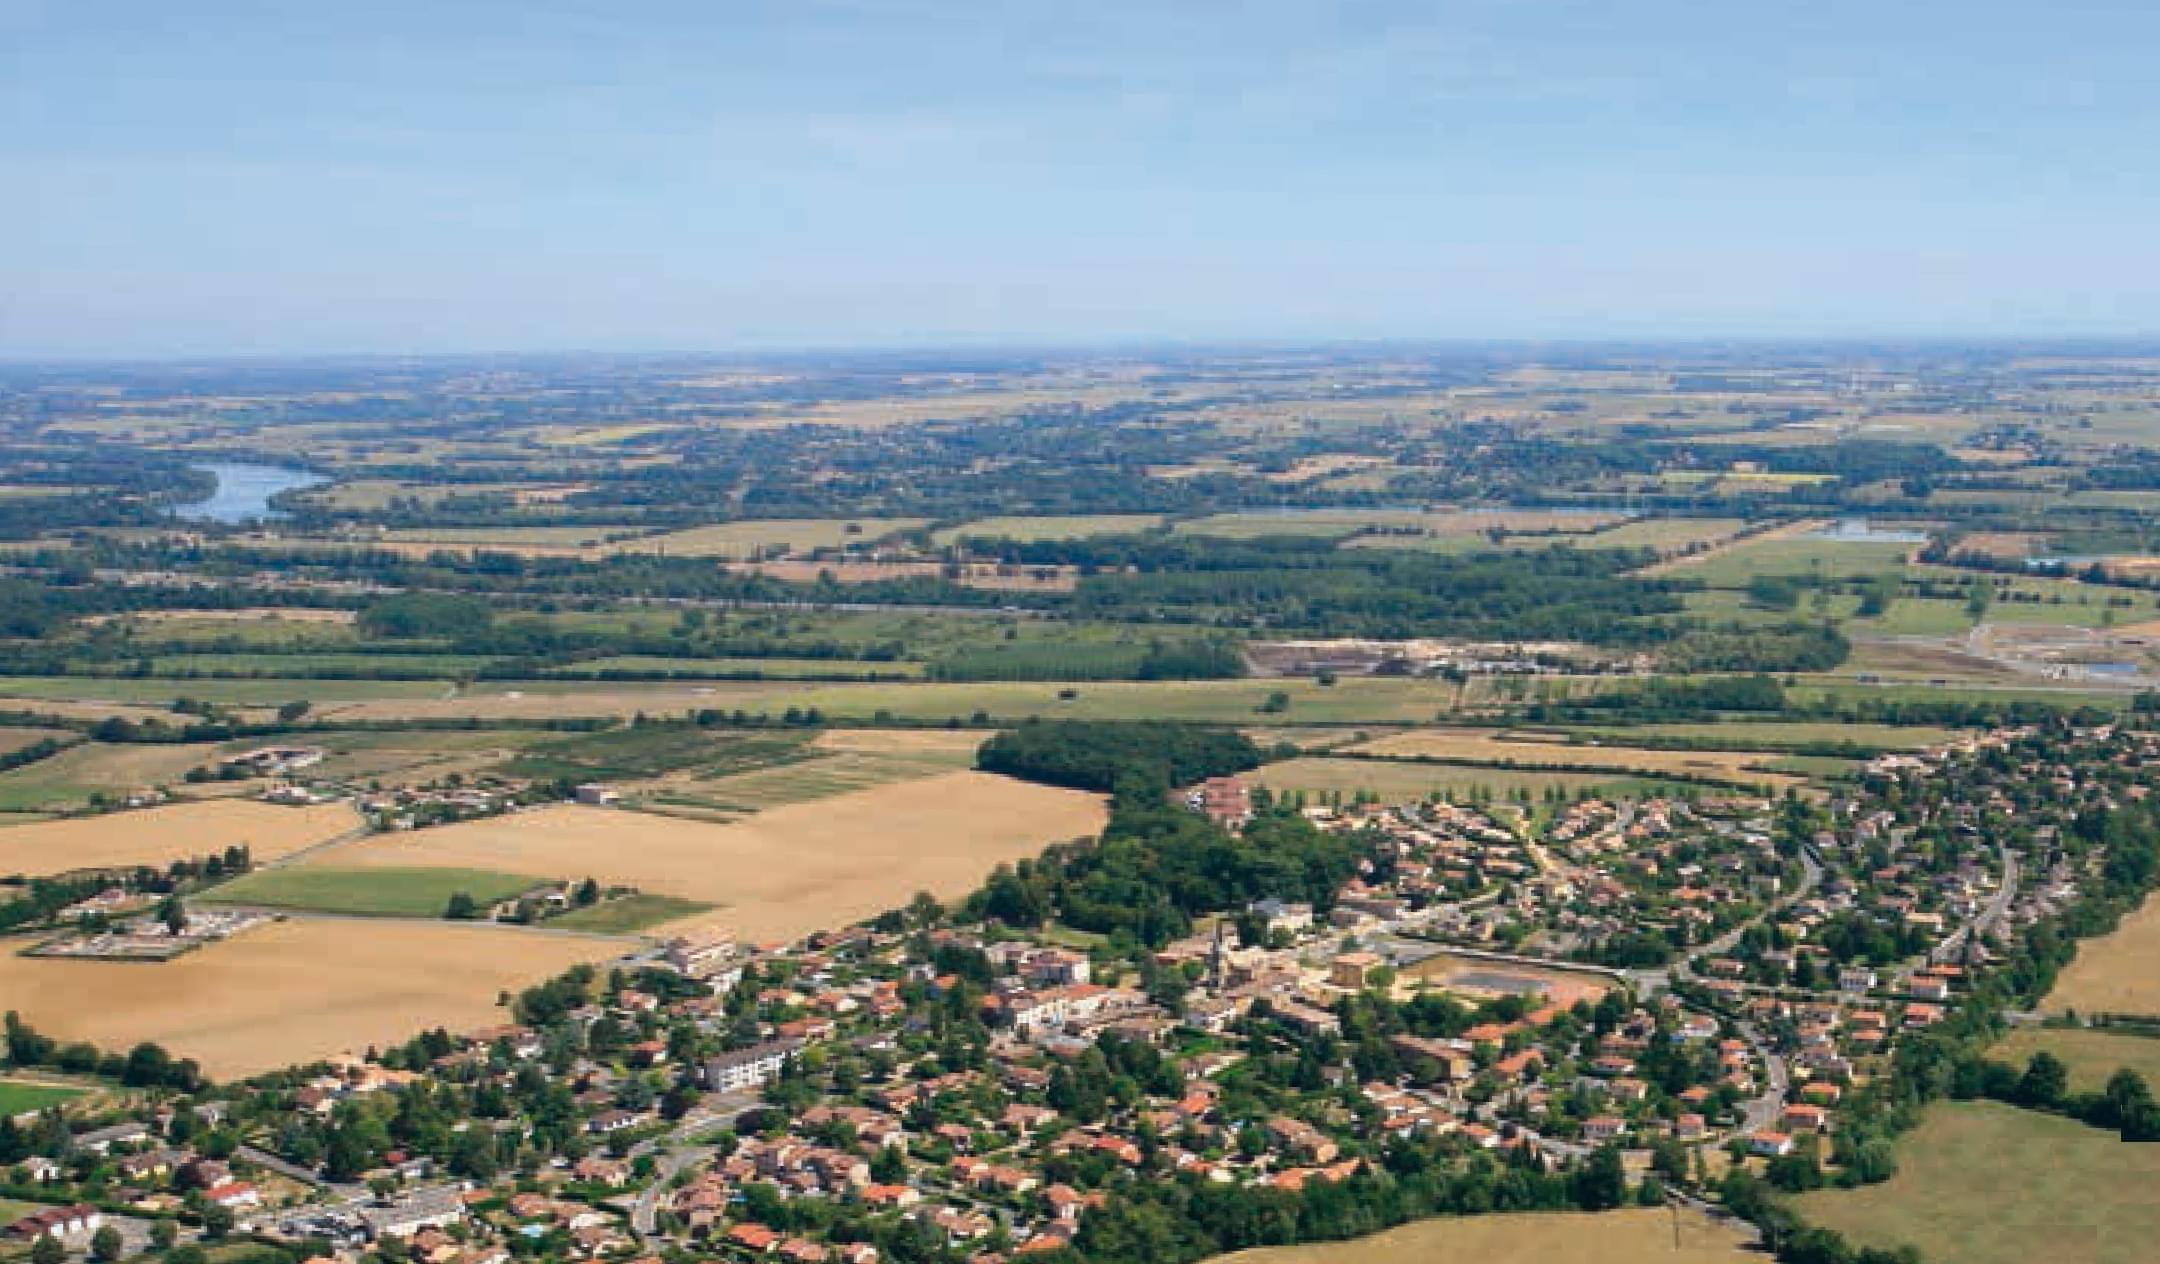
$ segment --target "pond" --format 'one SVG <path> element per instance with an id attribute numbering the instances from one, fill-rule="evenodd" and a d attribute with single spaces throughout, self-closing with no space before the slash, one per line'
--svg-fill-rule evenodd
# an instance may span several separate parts
<path id="1" fill-rule="evenodd" d="M 194 467 L 214 475 L 217 481 L 215 490 L 206 499 L 174 506 L 173 513 L 182 519 L 230 524 L 281 517 L 269 504 L 272 497 L 285 491 L 321 485 L 331 480 L 307 471 L 285 467 L 236 462 L 232 463 L 209 463 Z"/>

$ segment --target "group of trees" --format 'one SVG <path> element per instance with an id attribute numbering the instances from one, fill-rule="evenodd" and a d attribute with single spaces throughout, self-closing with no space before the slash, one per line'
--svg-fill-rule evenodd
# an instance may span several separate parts
<path id="1" fill-rule="evenodd" d="M 192 1093 L 206 1083 L 195 1061 L 174 1058 L 160 1046 L 147 1042 L 138 1044 L 125 1055 L 104 1053 L 85 1043 L 63 1044 L 37 1031 L 11 1009 L 4 1018 L 4 1048 L 7 1064 L 17 1067 L 51 1067 L 75 1073 L 100 1075 L 131 1087 L 166 1088 Z"/>
<path id="2" fill-rule="evenodd" d="M 1142 796 L 1151 790 L 1158 796 L 1169 788 L 1255 768 L 1263 761 L 1260 749 L 1242 734 L 1169 721 L 1109 722 L 1071 721 L 1033 721 L 991 738 L 977 751 L 979 769 L 1047 784 L 1107 793 L 1129 787 Z"/>

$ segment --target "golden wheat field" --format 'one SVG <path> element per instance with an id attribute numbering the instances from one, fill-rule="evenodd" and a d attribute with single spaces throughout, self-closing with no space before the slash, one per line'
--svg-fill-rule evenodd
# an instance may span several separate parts
<path id="1" fill-rule="evenodd" d="M 2160 899 L 2149 898 L 2137 909 L 2125 917 L 2113 933 L 2081 943 L 2074 961 L 2060 973 L 2056 984 L 2044 1000 L 2042 1008 L 2051 1013 L 2160 1015 L 2160 932 Z"/>
<path id="2" fill-rule="evenodd" d="M 1802 778 L 1754 769 L 1754 765 L 1777 756 L 1745 751 L 1672 751 L 1504 738 L 1486 731 L 1435 729 L 1392 734 L 1349 749 L 1357 753 L 1407 758 L 1434 758 L 1527 766 L 1544 764 L 1629 771 L 1647 774 L 1677 774 L 1762 785 L 1780 789 L 1801 783 Z"/>
<path id="3" fill-rule="evenodd" d="M 1426 1220 L 1365 1238 L 1341 1242 L 1255 1249 L 1215 1258 L 1210 1264 L 1654 1264 L 1734 1264 L 1768 1257 L 1746 1251 L 1742 1233 L 1691 1211 L 1676 1214 L 1663 1209 L 1629 1209 L 1598 1214 L 1566 1213 L 1512 1214 Z"/>
<path id="4" fill-rule="evenodd" d="M 148 864 L 159 865 L 220 852 L 233 845 L 247 846 L 257 864 L 272 861 L 359 827 L 361 819 L 345 804 L 288 807 L 255 801 L 215 800 L 19 825 L 0 829 L 0 874 L 45 875 L 79 870 Z"/>
<path id="5" fill-rule="evenodd" d="M 605 960 L 621 953 L 621 944 L 604 939 L 476 925 L 326 919 L 277 922 L 164 964 L 77 961 L 17 956 L 22 941 L 0 942 L 0 996 L 45 1034 L 122 1051 L 145 1039 L 197 1060 L 213 1078 L 241 1077 L 337 1053 L 397 1042 L 435 1026 L 469 1031 L 503 1019 L 497 996 L 551 976 L 577 962 Z"/>
<path id="6" fill-rule="evenodd" d="M 974 889 L 996 864 L 1034 856 L 1049 844 L 1095 833 L 1106 819 L 1098 797 L 964 770 L 773 808 L 741 822 L 716 824 L 624 810 L 564 806 L 404 834 L 375 836 L 329 850 L 320 862 L 335 866 L 452 867 L 598 880 L 721 906 L 698 921 L 722 925 L 749 941 L 784 940 L 869 917 L 905 903 L 917 890 L 952 898 Z"/>

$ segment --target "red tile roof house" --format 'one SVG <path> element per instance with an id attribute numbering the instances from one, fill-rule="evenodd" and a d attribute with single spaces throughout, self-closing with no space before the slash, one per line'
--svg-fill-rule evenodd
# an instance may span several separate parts
<path id="1" fill-rule="evenodd" d="M 1750 1153 L 1762 1157 L 1782 1157 L 1791 1153 L 1794 1147 L 1793 1139 L 1787 1134 L 1768 1130 L 1752 1133 L 1748 1139 L 1748 1148 Z"/>
<path id="2" fill-rule="evenodd" d="M 68 1238 L 93 1233 L 104 1224 L 103 1213 L 85 1203 L 70 1206 L 45 1208 L 12 1223 L 4 1231 L 6 1237 L 30 1242 L 43 1237 Z"/>
<path id="3" fill-rule="evenodd" d="M 229 1182 L 206 1190 L 203 1195 L 208 1201 L 230 1209 L 260 1205 L 260 1196 L 254 1186 L 244 1182 Z"/>
<path id="4" fill-rule="evenodd" d="M 726 1240 L 732 1244 L 753 1252 L 766 1253 L 775 1250 L 781 1240 L 781 1234 L 763 1225 L 754 1223 L 743 1223 L 732 1227 L 726 1235 Z"/>

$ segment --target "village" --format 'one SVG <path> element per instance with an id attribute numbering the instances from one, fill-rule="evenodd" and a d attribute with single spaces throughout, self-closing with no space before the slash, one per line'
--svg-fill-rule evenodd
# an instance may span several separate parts
<path id="1" fill-rule="evenodd" d="M 108 1119 L 32 1113 L 0 1130 L 9 1191 L 51 1206 L 7 1228 L 13 1239 L 87 1252 L 109 1225 L 141 1239 L 254 1235 L 324 1258 L 498 1264 L 514 1259 L 643 1259 L 686 1248 L 708 1258 L 846 1261 L 1019 1258 L 1071 1247 L 1091 1214 L 1137 1179 L 1287 1195 L 1356 1179 L 1408 1152 L 1564 1174 L 1616 1157 L 1629 1200 L 1700 1196 L 1735 1169 L 1793 1181 L 1859 1160 L 1843 1142 L 1847 1111 L 1882 1081 L 1899 1040 L 1940 1023 L 2025 931 L 2073 904 L 2104 858 L 2074 827 L 2079 812 L 2127 795 L 2160 757 L 2154 736 L 2105 728 L 2065 735 L 2008 729 L 1924 754 L 1879 757 L 1853 789 L 1811 798 L 1582 799 L 1532 828 L 1518 810 L 1443 802 L 1302 807 L 1219 777 L 1181 799 L 1227 832 L 1269 813 L 1292 813 L 1358 844 L 1357 873 L 1323 901 L 1256 899 L 1151 949 L 1021 930 L 933 902 L 780 946 L 739 943 L 721 932 L 682 938 L 526 991 L 496 1030 L 439 1033 L 235 1085 L 146 1092 Z M 35 1062 L 37 1035 L 10 1027 L 11 1060 Z"/>

